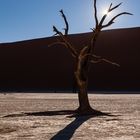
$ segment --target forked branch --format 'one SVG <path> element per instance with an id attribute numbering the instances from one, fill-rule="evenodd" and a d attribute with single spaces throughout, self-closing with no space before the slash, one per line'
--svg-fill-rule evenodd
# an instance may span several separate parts
<path id="1" fill-rule="evenodd" d="M 127 12 L 123 12 L 119 14 L 112 18 L 107 24 L 103 25 L 102 24 L 102 28 L 105 28 L 113 24 L 115 19 L 122 15 L 134 15 L 132 14 Z"/>
<path id="2" fill-rule="evenodd" d="M 69 26 L 66 16 L 61 8 L 60 12 L 62 16 L 62 17 L 64 20 L 66 27 L 64 28 L 65 32 L 65 35 L 68 35 L 69 27 Z"/>
<path id="3" fill-rule="evenodd" d="M 119 17 L 119 16 L 126 15 L 134 15 L 132 14 L 127 12 L 123 12 L 118 14 L 111 19 L 107 24 L 103 25 L 104 22 L 108 14 L 109 13 L 118 8 L 122 3 L 120 3 L 117 5 L 113 7 L 111 6 L 114 4 L 111 3 L 107 11 L 107 14 L 104 14 L 102 18 L 101 19 L 100 23 L 99 23 L 98 27 L 101 29 L 105 28 L 113 24 L 115 19 Z M 95 1 L 97 0 L 93 0 Z M 96 6 L 95 5 L 95 7 L 96 7 Z"/>
<path id="4" fill-rule="evenodd" d="M 61 13 L 66 25 L 65 32 L 66 33 L 63 35 L 64 34 L 60 31 L 54 26 L 53 25 L 53 30 L 55 33 L 55 35 L 59 35 L 62 41 L 58 41 L 49 45 L 49 48 L 51 46 L 58 45 L 56 44 L 60 45 L 60 44 L 64 46 L 69 49 L 70 52 L 73 57 L 77 57 L 77 55 L 78 55 L 76 50 L 72 44 L 68 41 L 66 36 L 64 35 L 67 35 L 68 34 L 69 26 L 67 19 L 64 13 L 63 14 L 63 10 L 60 10 Z"/>
<path id="5" fill-rule="evenodd" d="M 86 47 L 82 49 L 79 56 L 80 56 L 81 59 L 85 59 L 86 57 L 90 57 L 90 62 L 96 64 L 94 63 L 99 63 L 104 62 L 114 65 L 118 67 L 120 67 L 120 65 L 115 62 L 109 60 L 101 57 L 102 56 L 98 56 L 94 54 L 90 54 L 86 53 L 85 52 L 88 47 Z"/>
<path id="6" fill-rule="evenodd" d="M 112 6 L 113 4 L 112 3 L 110 4 L 108 12 L 110 12 L 118 8 L 122 3 L 123 2 L 120 3 L 117 5 L 113 7 Z"/>

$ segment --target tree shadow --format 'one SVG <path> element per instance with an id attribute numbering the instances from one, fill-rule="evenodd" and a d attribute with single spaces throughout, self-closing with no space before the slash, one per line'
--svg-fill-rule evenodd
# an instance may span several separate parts
<path id="1" fill-rule="evenodd" d="M 85 122 L 92 117 L 90 116 L 80 116 L 82 117 L 79 116 L 77 117 L 76 117 L 74 121 L 73 121 L 64 128 L 57 133 L 57 134 L 53 136 L 50 140 L 70 140 L 75 132 L 76 130 L 77 129 Z"/>
<path id="2" fill-rule="evenodd" d="M 76 114 L 78 113 L 74 110 L 59 110 L 57 111 L 53 111 L 37 112 L 31 112 L 16 114 L 11 114 L 3 116 L 4 117 L 14 117 L 31 116 L 48 116 L 65 115 L 69 115 L 66 117 L 74 117 L 75 119 L 69 124 L 64 128 L 61 130 L 50 139 L 51 140 L 60 140 L 62 139 L 66 140 L 70 140 L 75 132 L 82 124 L 88 120 L 93 117 L 102 117 L 100 116 L 115 117 L 120 115 L 113 115 L 109 113 L 107 113 L 101 112 L 96 110 L 96 113 L 88 115 L 82 115 Z M 111 118 L 112 122 L 114 120 L 119 120 L 116 118 Z M 107 118 L 107 122 L 108 121 L 111 119 Z"/>
<path id="3" fill-rule="evenodd" d="M 105 113 L 97 110 L 93 110 L 96 112 L 89 114 L 81 114 L 77 113 L 77 110 L 57 110 L 55 111 L 49 111 L 35 112 L 24 112 L 17 114 L 19 113 L 4 115 L 3 118 L 8 117 L 15 117 L 30 116 L 49 116 L 64 115 L 69 115 L 66 117 L 71 117 L 69 118 L 73 117 L 78 118 L 76 117 L 87 116 L 93 117 L 100 116 L 115 116 L 110 114 L 111 113 Z"/>
<path id="4" fill-rule="evenodd" d="M 15 117 L 30 116 L 49 116 L 64 115 L 74 115 L 76 112 L 73 110 L 59 110 L 55 111 L 50 111 L 36 112 L 27 112 L 16 114 L 18 113 L 14 114 L 10 114 L 3 116 L 3 118 L 8 117 Z"/>
<path id="5" fill-rule="evenodd" d="M 97 110 L 97 114 L 87 115 L 82 116 L 75 114 L 74 114 L 68 117 L 75 117 L 75 120 L 73 121 L 64 128 L 57 133 L 57 134 L 53 136 L 50 140 L 62 140 L 60 139 L 64 140 L 62 139 L 66 140 L 70 140 L 75 132 L 76 130 L 77 129 L 85 122 L 91 118 L 93 117 L 106 116 L 111 116 L 109 117 L 114 116 L 119 116 L 117 115 L 112 115 L 109 113 L 105 113 L 98 111 Z M 116 118 L 115 120 L 117 120 Z"/>

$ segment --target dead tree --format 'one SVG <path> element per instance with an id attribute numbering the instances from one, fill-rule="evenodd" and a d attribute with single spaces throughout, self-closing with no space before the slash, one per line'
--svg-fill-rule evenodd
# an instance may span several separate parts
<path id="1" fill-rule="evenodd" d="M 94 55 L 94 52 L 96 41 L 98 37 L 101 32 L 101 30 L 112 25 L 116 19 L 122 15 L 132 15 L 131 13 L 125 12 L 120 13 L 115 16 L 106 24 L 104 24 L 104 22 L 108 14 L 109 13 L 118 8 L 122 3 L 119 4 L 115 6 L 111 3 L 106 14 L 104 15 L 103 16 L 99 22 L 99 20 L 97 14 L 97 8 L 96 4 L 97 0 L 94 0 L 94 14 L 95 22 L 96 24 L 94 28 L 92 28 L 92 35 L 90 43 L 86 46 L 82 46 L 84 47 L 79 51 L 78 51 L 74 48 L 77 48 L 69 41 L 67 37 L 69 28 L 69 25 L 66 17 L 63 11 L 64 10 L 60 10 L 61 15 L 64 20 L 66 27 L 64 28 L 65 32 L 63 33 L 56 28 L 58 27 L 53 26 L 53 30 L 55 33 L 56 36 L 57 34 L 60 38 L 61 39 L 48 46 L 59 45 L 57 44 L 65 46 L 70 52 L 73 58 L 74 56 L 76 64 L 75 73 L 75 77 L 79 91 L 78 93 L 79 105 L 78 109 L 76 110 L 78 114 L 84 115 L 88 114 L 92 114 L 99 113 L 91 107 L 89 102 L 87 90 L 88 82 L 88 74 L 91 62 L 92 64 L 97 63 L 104 62 L 117 66 L 119 66 L 120 65 L 116 63 L 101 57 L 101 56 Z"/>

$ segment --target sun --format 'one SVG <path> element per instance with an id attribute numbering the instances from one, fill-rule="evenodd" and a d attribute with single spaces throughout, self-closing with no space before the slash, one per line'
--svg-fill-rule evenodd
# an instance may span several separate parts
<path id="1" fill-rule="evenodd" d="M 102 14 L 104 15 L 108 15 L 109 14 L 108 9 L 103 9 Z"/>

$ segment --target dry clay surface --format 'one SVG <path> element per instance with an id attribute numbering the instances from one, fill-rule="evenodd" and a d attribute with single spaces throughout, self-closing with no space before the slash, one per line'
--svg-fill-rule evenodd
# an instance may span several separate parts
<path id="1" fill-rule="evenodd" d="M 1 92 L 0 97 L 0 140 L 70 140 L 68 139 L 75 140 L 140 140 L 140 95 L 136 94 L 119 95 L 107 94 L 90 94 L 89 96 L 92 107 L 103 112 L 110 113 L 110 116 L 95 116 L 75 117 L 71 117 L 71 110 L 77 109 L 78 105 L 77 94 L 71 94 L 37 93 L 16 93 L 2 94 Z"/>

